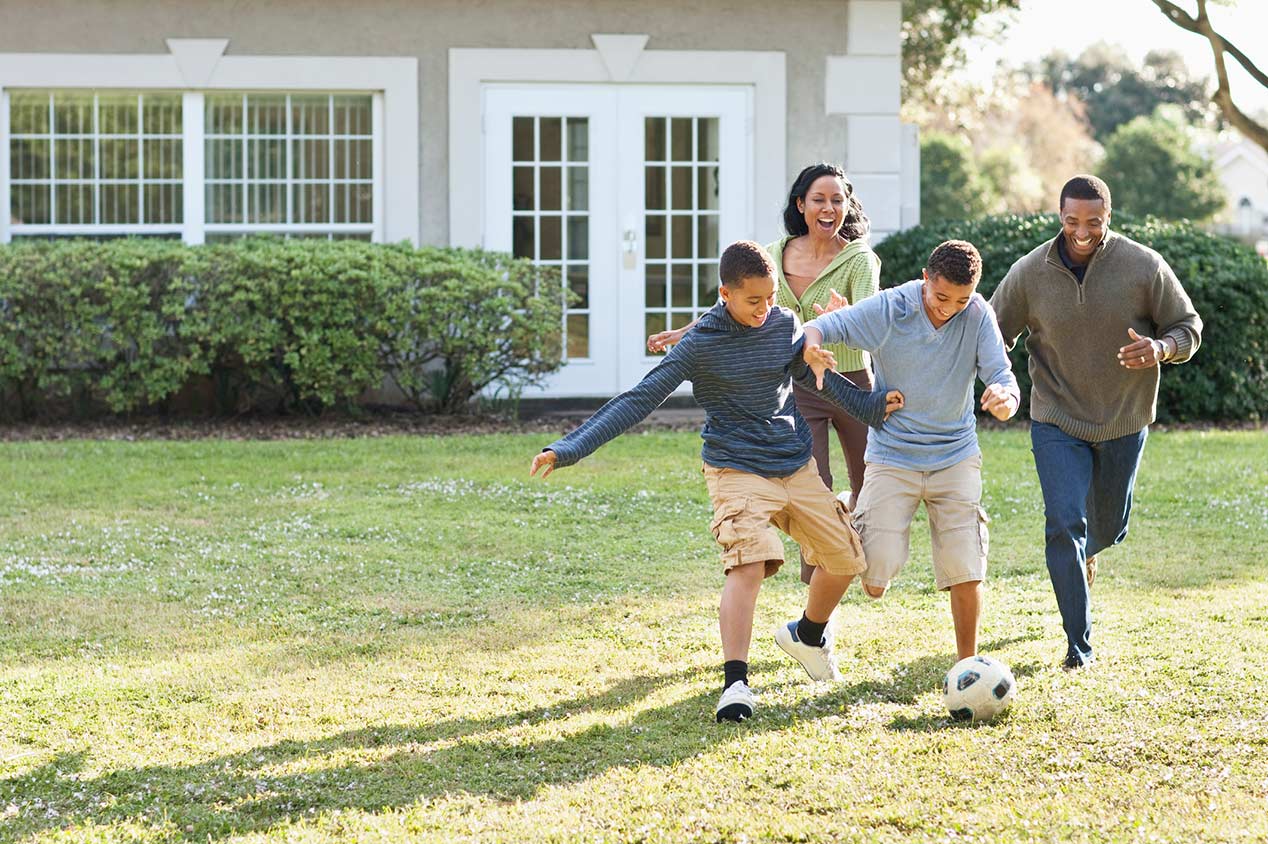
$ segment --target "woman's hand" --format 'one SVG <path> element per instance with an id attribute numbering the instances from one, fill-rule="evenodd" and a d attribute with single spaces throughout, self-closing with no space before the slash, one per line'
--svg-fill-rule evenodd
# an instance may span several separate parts
<path id="1" fill-rule="evenodd" d="M 676 345 L 682 338 L 688 329 L 684 328 L 664 331 L 651 335 L 647 339 L 647 348 L 649 352 L 656 353 L 663 351 L 670 346 Z"/>
<path id="2" fill-rule="evenodd" d="M 849 307 L 849 302 L 847 298 L 834 289 L 831 289 L 829 302 L 826 308 L 816 303 L 813 305 L 816 315 L 822 315 L 837 310 L 843 309 Z"/>

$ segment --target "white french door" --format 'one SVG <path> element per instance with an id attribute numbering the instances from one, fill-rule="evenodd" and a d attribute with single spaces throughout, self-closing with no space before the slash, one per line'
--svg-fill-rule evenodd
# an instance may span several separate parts
<path id="1" fill-rule="evenodd" d="M 574 297 L 563 320 L 563 345 L 567 363 L 535 396 L 610 396 L 636 383 L 659 360 L 645 351 L 647 334 L 685 324 L 717 302 L 717 258 L 726 243 L 752 235 L 751 93 L 748 87 L 616 86 L 506 86 L 484 88 L 484 246 L 557 268 Z"/>

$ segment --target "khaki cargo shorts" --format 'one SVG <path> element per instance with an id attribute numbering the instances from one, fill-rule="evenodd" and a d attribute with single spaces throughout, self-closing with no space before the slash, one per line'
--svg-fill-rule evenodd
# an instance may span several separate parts
<path id="1" fill-rule="evenodd" d="M 853 522 L 861 537 L 868 566 L 861 580 L 866 585 L 885 588 L 904 567 L 909 557 L 910 524 L 920 503 L 924 501 L 929 520 L 935 581 L 941 591 L 957 584 L 984 580 L 989 546 L 988 518 L 981 504 L 981 454 L 936 472 L 920 472 L 874 463 L 867 463 L 863 486 L 853 513 Z"/>
<path id="2" fill-rule="evenodd" d="M 703 472 L 714 511 L 711 530 L 723 550 L 721 555 L 724 573 L 737 566 L 760 562 L 766 564 L 766 576 L 772 575 L 784 563 L 784 546 L 776 528 L 792 537 L 801 547 L 807 562 L 836 575 L 855 575 L 865 571 L 863 547 L 844 506 L 824 484 L 819 476 L 815 461 L 811 461 L 792 475 L 781 478 L 767 478 L 734 469 L 703 465 Z"/>

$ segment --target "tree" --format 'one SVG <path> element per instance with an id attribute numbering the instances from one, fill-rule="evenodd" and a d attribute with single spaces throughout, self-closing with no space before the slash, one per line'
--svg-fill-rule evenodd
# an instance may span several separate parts
<path id="1" fill-rule="evenodd" d="M 1090 46 L 1074 60 L 1059 51 L 1049 54 L 1024 72 L 1032 78 L 1047 83 L 1058 96 L 1076 98 L 1083 103 L 1095 137 L 1102 142 L 1121 125 L 1136 117 L 1151 115 L 1159 105 L 1172 104 L 1181 107 L 1190 123 L 1206 122 L 1213 114 L 1207 91 L 1207 79 L 1193 79 L 1181 55 L 1173 51 L 1152 51 L 1147 54 L 1141 67 L 1137 67 L 1120 47 L 1101 42 Z"/>
<path id="2" fill-rule="evenodd" d="M 924 90 L 920 98 L 904 102 L 904 118 L 920 126 L 922 133 L 942 133 L 968 139 L 977 167 L 989 186 L 987 213 L 1024 213 L 1054 210 L 1060 188 L 1073 172 L 1091 172 L 1102 153 L 1090 135 L 1082 105 L 1077 98 L 1057 98 L 1046 84 L 1031 81 L 1023 74 L 1001 70 L 986 88 L 941 77 Z M 926 207 L 921 214 L 928 219 Z"/>
<path id="3" fill-rule="evenodd" d="M 965 38 L 978 33 L 991 20 L 1001 29 L 1007 22 L 989 17 L 995 12 L 1019 9 L 1020 0 L 903 0 L 901 33 L 902 43 L 902 79 L 904 99 L 923 89 L 942 70 L 962 64 L 966 58 L 963 45 Z"/>
<path id="4" fill-rule="evenodd" d="M 1230 90 L 1225 55 L 1231 56 L 1261 85 L 1268 89 L 1268 74 L 1261 70 L 1238 48 L 1214 29 L 1207 12 L 1207 0 L 1197 0 L 1197 15 L 1193 16 L 1170 0 L 1152 0 L 1162 13 L 1177 26 L 1206 38 L 1211 48 L 1216 71 L 1217 88 L 1213 98 L 1226 120 L 1249 139 L 1268 151 L 1268 124 L 1257 120 L 1241 110 L 1234 101 Z M 1249 38 L 1261 40 L 1263 33 L 1246 33 Z"/>
<path id="5" fill-rule="evenodd" d="M 989 184 L 980 174 L 968 142 L 961 137 L 930 131 L 921 138 L 921 218 L 924 223 L 946 220 L 966 219 L 984 214 L 993 204 Z"/>
<path id="6" fill-rule="evenodd" d="M 1111 187 L 1115 209 L 1139 216 L 1150 214 L 1170 220 L 1188 219 L 1196 221 L 1206 220 L 1226 205 L 1226 196 L 1211 162 L 1194 152 L 1181 116 L 1161 108 L 1155 116 L 1135 118 L 1117 129 L 1105 142 L 1105 157 L 1099 173 Z"/>

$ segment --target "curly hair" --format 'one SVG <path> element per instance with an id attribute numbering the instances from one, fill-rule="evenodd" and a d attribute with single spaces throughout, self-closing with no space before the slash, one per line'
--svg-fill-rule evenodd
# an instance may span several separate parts
<path id="1" fill-rule="evenodd" d="M 742 287 L 744 280 L 750 278 L 773 277 L 775 273 L 774 263 L 768 252 L 760 245 L 752 241 L 737 241 L 726 248 L 720 257 L 719 272 L 722 284 L 731 289 Z"/>
<path id="2" fill-rule="evenodd" d="M 1075 176 L 1065 183 L 1061 191 L 1059 201 L 1059 209 L 1064 207 L 1064 203 L 1067 198 L 1103 201 L 1106 212 L 1111 210 L 1111 194 L 1108 185 L 1101 179 L 1092 175 L 1081 174 Z"/>
<path id="3" fill-rule="evenodd" d="M 975 285 L 980 281 L 982 269 L 982 259 L 977 249 L 971 243 L 961 240 L 949 240 L 938 245 L 932 252 L 928 260 L 926 269 L 930 278 L 940 276 L 957 285 Z"/>
<path id="4" fill-rule="evenodd" d="M 790 190 L 787 204 L 783 212 L 784 228 L 789 235 L 800 236 L 808 234 L 809 230 L 802 212 L 798 210 L 797 203 L 804 200 L 814 182 L 824 176 L 832 176 L 843 182 L 846 198 L 846 207 L 842 222 L 837 234 L 848 241 L 866 237 L 870 232 L 870 222 L 843 169 L 833 164 L 822 162 L 805 167 L 795 180 Z"/>

